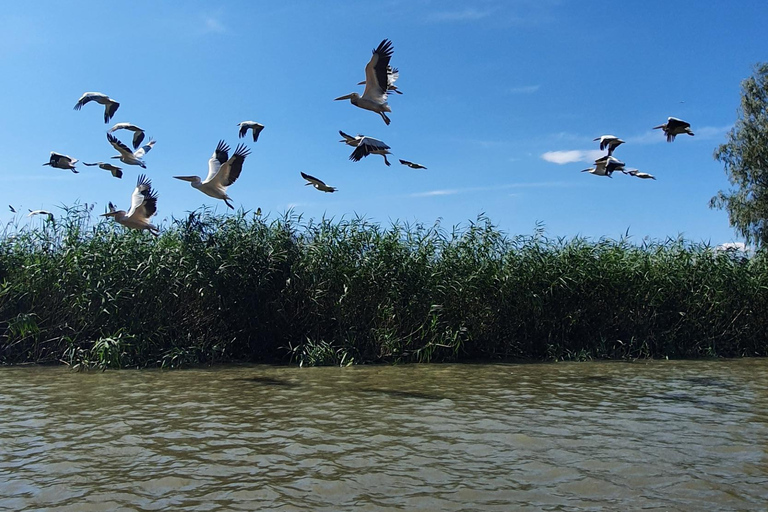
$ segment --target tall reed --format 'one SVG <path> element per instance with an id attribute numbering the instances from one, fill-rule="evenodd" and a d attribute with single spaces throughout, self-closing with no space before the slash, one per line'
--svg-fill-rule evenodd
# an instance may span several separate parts
<path id="1" fill-rule="evenodd" d="M 108 222 L 92 223 L 88 207 L 74 206 L 55 221 L 44 220 L 35 228 L 8 225 L 0 238 L 0 363 L 63 361 L 77 367 L 176 366 L 234 361 L 334 364 L 499 359 L 565 359 L 768 355 L 768 268 L 764 254 L 747 257 L 676 239 L 635 244 L 628 240 L 551 239 L 539 228 L 531 235 L 508 236 L 482 217 L 462 228 L 399 224 L 384 227 L 361 218 L 308 220 L 289 213 L 272 219 L 241 212 L 220 217 L 204 209 L 170 222 L 158 239 Z"/>

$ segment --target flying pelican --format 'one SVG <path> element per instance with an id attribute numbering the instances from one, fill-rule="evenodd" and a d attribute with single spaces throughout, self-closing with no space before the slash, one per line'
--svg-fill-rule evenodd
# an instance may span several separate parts
<path id="1" fill-rule="evenodd" d="M 426 167 L 420 164 L 401 159 L 398 159 L 400 163 L 409 167 L 413 169 L 427 169 Z"/>
<path id="2" fill-rule="evenodd" d="M 237 124 L 240 128 L 239 133 L 239 138 L 244 138 L 248 130 L 248 129 L 252 129 L 253 142 L 257 142 L 260 132 L 264 129 L 264 125 L 253 121 L 244 121 Z"/>
<path id="3" fill-rule="evenodd" d="M 109 143 L 121 154 L 110 158 L 117 158 L 124 163 L 130 165 L 138 165 L 146 169 L 146 165 L 141 158 L 152 149 L 156 141 L 152 139 L 145 145 L 133 152 L 113 135 L 108 132 L 107 136 Z"/>
<path id="4" fill-rule="evenodd" d="M 609 155 L 607 155 L 596 160 L 595 161 L 595 167 L 582 170 L 581 172 L 588 172 L 594 175 L 612 177 L 612 173 L 617 170 L 622 170 L 625 164 L 614 157 Z"/>
<path id="5" fill-rule="evenodd" d="M 399 77 L 399 70 L 390 66 L 387 66 L 387 91 L 394 92 L 398 94 L 403 94 L 394 83 Z M 365 85 L 366 81 L 364 80 L 360 82 L 359 81 L 358 85 Z"/>
<path id="6" fill-rule="evenodd" d="M 323 181 L 316 178 L 301 171 L 301 176 L 309 182 L 304 185 L 312 185 L 316 189 L 324 192 L 331 193 L 336 192 L 337 188 L 326 185 Z"/>
<path id="7" fill-rule="evenodd" d="M 620 145 L 625 142 L 617 137 L 610 135 L 603 135 L 599 137 L 592 140 L 596 141 L 600 141 L 600 150 L 608 149 L 608 155 L 612 155 L 613 151 Z"/>
<path id="8" fill-rule="evenodd" d="M 390 119 L 386 116 L 385 112 L 392 112 L 387 103 L 387 95 L 388 79 L 387 70 L 393 51 L 391 40 L 384 39 L 374 51 L 372 56 L 365 68 L 365 88 L 362 96 L 354 92 L 350 94 L 336 98 L 334 100 L 342 100 L 349 99 L 352 104 L 358 107 L 379 113 L 386 124 L 390 125 Z"/>
<path id="9" fill-rule="evenodd" d="M 79 160 L 66 155 L 60 154 L 55 152 L 51 152 L 50 159 L 48 163 L 43 164 L 43 166 L 49 165 L 54 168 L 65 169 L 69 169 L 74 173 L 78 173 L 74 164 Z"/>
<path id="10" fill-rule="evenodd" d="M 117 210 L 113 203 L 109 202 L 109 212 L 100 215 L 106 217 L 113 217 L 115 221 L 122 225 L 132 229 L 143 230 L 148 230 L 153 236 L 159 236 L 159 229 L 150 222 L 150 218 L 156 213 L 157 207 L 157 197 L 156 192 L 152 189 L 150 180 L 144 175 L 140 175 L 137 181 L 137 185 L 131 197 L 131 206 L 128 212 L 121 210 Z"/>
<path id="11" fill-rule="evenodd" d="M 383 142 L 374 138 L 361 135 L 353 137 L 339 130 L 340 135 L 344 138 L 338 142 L 343 142 L 348 145 L 356 148 L 350 156 L 350 160 L 357 161 L 370 154 L 377 154 L 383 156 L 386 165 L 391 166 L 385 155 L 390 154 L 390 147 Z"/>
<path id="12" fill-rule="evenodd" d="M 43 215 L 47 216 L 49 221 L 54 222 L 54 217 L 52 213 L 46 210 L 34 210 L 29 209 L 29 212 L 28 217 L 31 217 L 37 215 Z"/>
<path id="13" fill-rule="evenodd" d="M 655 127 L 652 129 L 662 129 L 666 136 L 668 142 L 672 142 L 675 138 L 675 136 L 685 133 L 691 136 L 695 135 L 690 128 L 690 123 L 674 117 L 668 117 L 667 123 Z"/>
<path id="14" fill-rule="evenodd" d="M 104 121 L 107 124 L 121 104 L 102 93 L 94 92 L 85 92 L 80 98 L 74 107 L 74 110 L 80 110 L 82 106 L 91 101 L 94 101 L 105 106 Z"/>
<path id="15" fill-rule="evenodd" d="M 9 203 L 9 208 L 12 213 L 16 213 L 16 209 L 11 205 Z"/>
<path id="16" fill-rule="evenodd" d="M 243 144 L 239 144 L 236 148 L 234 155 L 230 158 L 228 154 L 230 147 L 222 140 L 218 144 L 213 154 L 209 160 L 209 170 L 207 178 L 203 181 L 197 176 L 174 176 L 174 178 L 191 182 L 191 186 L 199 190 L 208 196 L 223 200 L 229 208 L 234 209 L 226 192 L 227 188 L 237 180 L 242 170 L 244 160 L 251 153 Z"/>
<path id="17" fill-rule="evenodd" d="M 91 163 L 87 163 L 83 162 L 83 165 L 90 166 L 97 166 L 104 170 L 108 171 L 116 178 L 120 179 L 123 175 L 122 168 L 114 165 L 110 163 L 101 162 Z"/>
<path id="18" fill-rule="evenodd" d="M 652 175 L 648 173 L 642 172 L 640 172 L 636 169 L 622 169 L 622 172 L 631 176 L 643 179 L 651 179 L 656 180 L 656 178 Z"/>
<path id="19" fill-rule="evenodd" d="M 141 128 L 137 126 L 130 123 L 125 122 L 121 122 L 116 124 L 109 129 L 107 133 L 112 133 L 118 130 L 123 129 L 129 130 L 134 132 L 133 139 L 133 148 L 138 149 L 145 137 L 145 131 Z"/>

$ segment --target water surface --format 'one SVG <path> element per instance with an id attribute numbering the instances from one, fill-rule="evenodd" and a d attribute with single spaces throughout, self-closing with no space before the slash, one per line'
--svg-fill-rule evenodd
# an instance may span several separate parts
<path id="1" fill-rule="evenodd" d="M 279 510 L 283 511 L 394 510 L 498 511 L 525 510 L 765 510 L 768 496 L 768 359 L 680 362 L 373 366 L 345 368 L 286 368 L 247 366 L 178 371 L 120 371 L 73 373 L 64 368 L 36 367 L 0 368 L 0 510 L 102 511 L 139 510 Z"/>

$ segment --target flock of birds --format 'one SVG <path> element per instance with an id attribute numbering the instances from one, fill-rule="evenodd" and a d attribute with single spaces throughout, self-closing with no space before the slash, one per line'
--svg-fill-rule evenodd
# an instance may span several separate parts
<path id="1" fill-rule="evenodd" d="M 392 41 L 385 39 L 372 52 L 372 56 L 365 67 L 365 80 L 358 83 L 365 86 L 363 94 L 353 93 L 340 97 L 335 100 L 349 99 L 354 106 L 378 113 L 388 126 L 391 122 L 386 113 L 391 111 L 387 101 L 389 93 L 403 94 L 395 84 L 400 72 L 389 64 L 393 53 Z M 208 175 L 204 180 L 197 176 L 174 176 L 174 178 L 189 182 L 192 187 L 211 197 L 223 200 L 228 207 L 234 209 L 226 190 L 240 177 L 244 162 L 250 151 L 244 144 L 240 143 L 230 157 L 230 146 L 221 139 L 208 162 Z M 159 235 L 159 229 L 149 221 L 157 213 L 157 195 L 146 175 L 140 174 L 131 197 L 131 204 L 128 210 L 118 210 L 111 201 L 108 206 L 109 211 L 101 216 L 110 217 L 120 224 L 131 229 L 146 230 L 155 236 Z M 145 130 L 131 123 L 119 122 L 107 130 L 107 140 L 119 154 L 112 157 L 127 165 L 134 165 L 146 169 L 145 157 L 157 142 L 152 138 L 144 146 Z M 382 156 L 386 165 L 391 165 L 387 158 L 391 148 L 383 141 L 363 135 L 352 136 L 340 131 L 344 143 L 355 148 L 349 158 L 356 162 L 372 154 Z M 100 92 L 86 92 L 78 100 L 73 109 L 78 110 L 92 101 L 104 106 L 104 122 L 108 124 L 119 108 L 120 103 Z M 49 160 L 45 165 L 78 173 L 75 165 L 78 159 L 52 151 Z M 239 138 L 244 138 L 251 129 L 254 144 L 265 126 L 254 121 L 238 122 Z M 333 193 L 338 189 L 311 175 L 301 172 L 308 185 L 322 192 Z M 96 166 L 111 173 L 116 178 L 123 178 L 123 169 L 112 163 L 99 161 L 82 165 Z M 131 144 L 133 149 L 118 139 L 115 133 L 121 130 L 133 132 Z M 414 169 L 427 169 L 423 165 L 400 158 L 400 163 Z M 30 215 L 45 214 L 52 220 L 54 215 L 44 210 L 30 211 Z"/>
<path id="2" fill-rule="evenodd" d="M 613 153 L 616 148 L 625 142 L 619 138 L 613 135 L 603 135 L 593 140 L 599 142 L 600 150 L 608 150 L 607 154 L 595 160 L 594 166 L 581 171 L 600 176 L 612 177 L 613 172 L 618 171 L 631 176 L 643 179 L 656 179 L 653 175 L 634 169 L 629 169 L 625 167 L 625 163 L 613 156 Z M 674 141 L 676 135 L 685 134 L 693 136 L 689 123 L 677 118 L 669 117 L 667 122 L 652 129 L 661 129 L 664 133 L 668 142 Z"/>
<path id="3" fill-rule="evenodd" d="M 399 70 L 390 64 L 393 53 L 392 41 L 385 39 L 372 51 L 372 55 L 365 67 L 365 80 L 357 84 L 366 86 L 362 95 L 355 92 L 336 98 L 335 101 L 348 99 L 352 105 L 379 114 L 386 125 L 390 125 L 388 98 L 389 93 L 402 94 L 395 83 L 399 77 Z M 226 190 L 240 177 L 244 162 L 250 151 L 244 144 L 240 143 L 230 157 L 230 146 L 221 139 L 208 162 L 208 175 L 204 180 L 197 176 L 174 176 L 174 178 L 189 182 L 192 187 L 211 197 L 223 200 L 228 207 L 234 209 Z M 128 210 L 118 210 L 110 201 L 108 213 L 102 214 L 129 228 L 148 231 L 157 236 L 160 230 L 149 221 L 157 210 L 157 195 L 146 175 L 141 174 L 131 197 L 131 204 Z M 144 158 L 157 142 L 152 138 L 144 146 L 145 130 L 131 123 L 119 122 L 107 131 L 107 140 L 119 154 L 112 157 L 127 165 L 134 165 L 146 169 Z M 612 135 L 604 135 L 595 139 L 607 154 L 595 160 L 593 167 L 581 171 L 610 178 L 615 171 L 643 179 L 656 179 L 650 174 L 629 168 L 612 154 L 624 141 Z M 363 135 L 352 136 L 340 131 L 341 142 L 354 148 L 348 159 L 356 162 L 370 155 L 381 155 L 387 167 L 391 165 L 387 158 L 391 148 L 381 140 Z M 104 122 L 109 123 L 121 104 L 103 93 L 87 92 L 75 104 L 74 109 L 78 110 L 92 101 L 104 106 Z M 678 134 L 694 135 L 688 122 L 669 116 L 667 123 L 654 127 L 662 130 L 671 143 Z M 50 159 L 45 165 L 78 173 L 74 165 L 79 161 L 67 155 L 51 152 Z M 251 129 L 254 144 L 265 126 L 254 121 L 244 121 L 238 124 L 240 138 L 244 138 Z M 300 172 L 307 185 L 326 193 L 337 192 L 336 188 L 311 175 Z M 122 178 L 122 168 L 109 162 L 82 163 L 86 166 L 96 166 L 108 171 L 116 178 Z M 133 132 L 131 149 L 113 134 L 121 130 Z M 400 158 L 400 163 L 414 169 L 427 169 L 423 165 Z M 47 214 L 52 219 L 50 212 L 38 210 L 29 214 Z"/>

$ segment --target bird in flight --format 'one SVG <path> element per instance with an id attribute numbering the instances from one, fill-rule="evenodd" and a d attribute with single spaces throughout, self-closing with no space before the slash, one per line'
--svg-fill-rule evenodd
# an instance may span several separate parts
<path id="1" fill-rule="evenodd" d="M 250 128 L 252 131 L 253 140 L 255 143 L 258 139 L 259 135 L 264 128 L 264 125 L 253 121 L 244 121 L 237 124 L 240 128 L 239 133 L 239 138 L 244 138 Z"/>
<path id="2" fill-rule="evenodd" d="M 420 164 L 401 159 L 399 159 L 399 162 L 403 165 L 405 165 L 413 169 L 426 169 L 428 168 Z"/>
<path id="3" fill-rule="evenodd" d="M 131 207 L 127 212 L 123 210 L 117 210 L 113 203 L 109 202 L 109 212 L 100 215 L 106 217 L 111 217 L 120 224 L 131 229 L 146 230 L 155 236 L 159 236 L 159 229 L 150 222 L 150 218 L 156 214 L 157 206 L 157 197 L 156 192 L 152 189 L 150 180 L 144 175 L 140 175 L 137 181 L 137 185 L 131 197 Z"/>
<path id="4" fill-rule="evenodd" d="M 88 163 L 83 162 L 83 165 L 90 166 L 97 166 L 102 169 L 108 171 L 116 178 L 121 179 L 123 175 L 122 168 L 109 163 L 102 162 Z"/>
<path id="5" fill-rule="evenodd" d="M 372 57 L 365 68 L 365 88 L 362 96 L 354 92 L 334 99 L 341 100 L 349 99 L 352 104 L 360 108 L 378 113 L 387 125 L 391 123 L 385 112 L 392 112 L 387 102 L 388 76 L 387 71 L 393 51 L 391 40 L 384 39 L 372 53 Z"/>
<path id="6" fill-rule="evenodd" d="M 386 155 L 391 154 L 389 150 L 391 148 L 383 142 L 375 138 L 359 135 L 353 137 L 339 130 L 339 132 L 343 139 L 339 141 L 356 148 L 350 156 L 350 160 L 357 162 L 370 154 L 377 154 L 383 156 L 386 165 L 389 166 L 391 165 L 387 159 Z"/>
<path id="7" fill-rule="evenodd" d="M 91 101 L 94 101 L 105 106 L 104 121 L 106 124 L 112 118 L 121 104 L 110 98 L 106 95 L 98 92 L 87 92 L 82 95 L 74 106 L 74 110 L 80 110 L 82 106 Z"/>
<path id="8" fill-rule="evenodd" d="M 241 173 L 244 161 L 251 152 L 242 144 L 238 145 L 233 156 L 229 157 L 230 147 L 222 140 L 218 144 L 213 154 L 209 160 L 209 172 L 204 182 L 197 176 L 174 176 L 174 178 L 190 182 L 192 187 L 213 198 L 222 199 L 229 208 L 234 209 L 234 206 L 230 203 L 231 199 L 227 194 L 227 188 L 237 180 Z"/>
<path id="9" fill-rule="evenodd" d="M 692 136 L 695 134 L 691 130 L 690 123 L 674 117 L 668 117 L 667 123 L 655 127 L 652 129 L 662 129 L 669 143 L 675 140 L 676 135 L 685 134 Z"/>
<path id="10" fill-rule="evenodd" d="M 120 154 L 110 158 L 116 158 L 128 165 L 137 165 L 143 168 L 146 168 L 143 158 L 153 147 L 156 141 L 152 139 L 145 145 L 133 152 L 129 148 L 110 133 L 108 133 L 107 138 L 110 143 Z"/>
<path id="11" fill-rule="evenodd" d="M 311 185 L 316 189 L 323 192 L 332 193 L 337 191 L 337 188 L 326 185 L 323 181 L 319 179 L 305 173 L 301 171 L 301 176 L 309 182 L 304 185 Z"/>
<path id="12" fill-rule="evenodd" d="M 123 129 L 135 132 L 134 133 L 132 142 L 134 150 L 139 148 L 145 137 L 145 131 L 141 128 L 137 126 L 130 123 L 125 122 L 121 122 L 116 124 L 109 129 L 107 133 L 112 133 L 118 130 Z"/>
<path id="13" fill-rule="evenodd" d="M 79 160 L 69 156 L 61 154 L 55 152 L 51 152 L 49 162 L 42 165 L 44 166 L 48 165 L 54 168 L 65 169 L 71 170 L 74 173 L 78 173 L 75 167 L 75 163 Z"/>

